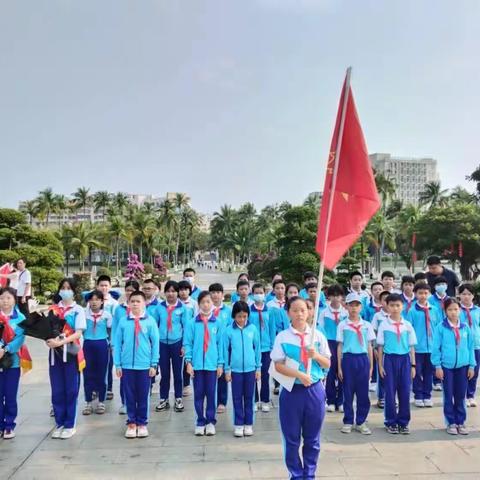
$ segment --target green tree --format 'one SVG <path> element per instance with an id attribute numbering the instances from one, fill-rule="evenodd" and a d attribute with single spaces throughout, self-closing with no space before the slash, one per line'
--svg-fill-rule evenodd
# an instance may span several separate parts
<path id="1" fill-rule="evenodd" d="M 447 196 L 448 190 L 442 189 L 440 182 L 436 181 L 432 181 L 425 184 L 424 189 L 420 192 L 419 197 L 419 202 L 421 206 L 425 206 L 428 208 L 432 208 L 438 206 L 444 206 L 449 201 Z"/>
<path id="2" fill-rule="evenodd" d="M 93 226 L 85 222 L 81 222 L 70 227 L 72 236 L 71 241 L 71 245 L 75 252 L 78 256 L 81 270 L 84 271 L 85 267 L 85 259 L 88 259 L 89 266 L 91 270 L 91 254 L 94 249 L 103 250 L 108 250 L 108 247 L 106 246 L 97 239 L 98 235 L 98 230 Z"/>
<path id="3" fill-rule="evenodd" d="M 87 208 L 91 206 L 92 200 L 89 189 L 85 187 L 79 187 L 76 192 L 74 192 L 72 196 L 75 204 L 78 209 L 83 209 L 83 213 L 84 217 L 83 220 L 86 220 L 87 214 L 86 212 Z M 91 217 L 90 220 L 91 222 Z"/>
<path id="4" fill-rule="evenodd" d="M 40 191 L 36 201 L 38 206 L 38 213 L 45 216 L 46 221 L 46 225 L 48 228 L 51 213 L 55 210 L 56 202 L 56 198 L 53 192 L 52 188 L 49 187 L 41 191 Z"/>
<path id="5" fill-rule="evenodd" d="M 102 218 L 104 224 L 106 217 L 106 212 L 111 203 L 111 195 L 106 191 L 97 191 L 93 196 L 93 200 L 94 210 L 96 213 L 102 211 Z"/>

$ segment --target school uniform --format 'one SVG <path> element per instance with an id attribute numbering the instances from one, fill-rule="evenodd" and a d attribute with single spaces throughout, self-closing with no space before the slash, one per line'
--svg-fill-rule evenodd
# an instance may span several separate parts
<path id="1" fill-rule="evenodd" d="M 362 289 L 359 291 L 353 290 L 352 288 L 348 288 L 348 293 L 354 293 L 358 295 L 360 297 L 362 301 L 362 305 L 363 305 L 370 299 L 370 295 L 367 290 Z"/>
<path id="2" fill-rule="evenodd" d="M 66 429 L 71 429 L 75 427 L 80 380 L 80 374 L 85 367 L 85 361 L 83 352 L 81 349 L 77 355 L 71 355 L 67 353 L 67 344 L 62 347 L 49 350 L 49 374 L 52 392 L 51 401 L 53 408 L 55 420 L 57 428 L 63 427 Z M 65 321 L 62 334 L 69 336 L 77 330 L 85 331 L 86 327 L 86 321 L 84 309 L 74 302 L 68 306 L 64 305 L 62 302 L 52 308 L 58 316 Z M 79 340 L 74 343 L 80 344 Z"/>
<path id="3" fill-rule="evenodd" d="M 269 314 L 273 317 L 273 321 L 275 325 L 275 331 L 276 335 L 290 326 L 290 322 L 286 308 L 286 302 L 279 302 L 275 297 L 266 303 L 267 307 L 269 310 Z"/>
<path id="4" fill-rule="evenodd" d="M 180 299 L 185 308 L 185 312 L 186 318 L 185 316 L 187 322 L 193 319 L 199 312 L 198 303 L 190 297 L 184 301 Z M 183 371 L 183 386 L 186 387 L 190 386 L 190 376 L 186 369 L 186 365 L 184 362 Z"/>
<path id="5" fill-rule="evenodd" d="M 319 300 L 321 308 L 322 306 L 326 306 L 327 302 L 327 300 L 324 292 L 322 291 L 321 290 Z M 309 297 L 306 288 L 300 289 L 299 296 L 304 299 L 308 299 Z"/>
<path id="6" fill-rule="evenodd" d="M 375 334 L 371 324 L 363 320 L 356 322 L 346 319 L 339 323 L 337 331 L 337 343 L 343 343 L 341 361 L 343 376 L 343 396 L 344 414 L 343 423 L 347 425 L 361 425 L 366 421 L 370 408 L 369 391 L 370 369 L 370 360 L 368 354 L 368 349 L 369 345 L 375 338 Z M 356 415 L 354 414 L 353 405 L 354 396 L 356 399 Z"/>
<path id="7" fill-rule="evenodd" d="M 374 356 L 372 380 L 376 383 L 376 393 L 378 402 L 383 402 L 385 397 L 384 384 L 384 379 L 379 375 L 378 368 L 378 363 L 375 356 Z M 382 308 L 372 316 L 371 325 L 376 335 L 380 325 L 384 320 L 388 319 L 388 314 Z"/>
<path id="8" fill-rule="evenodd" d="M 125 403 L 127 411 L 127 424 L 134 424 L 138 426 L 144 426 L 148 424 L 149 404 L 149 396 L 151 383 L 149 368 L 156 368 L 159 362 L 159 332 L 157 322 L 145 312 L 139 317 L 135 318 L 130 311 L 127 317 L 122 318 L 116 330 L 114 354 L 115 368 L 122 368 L 122 374 L 125 397 Z"/>
<path id="9" fill-rule="evenodd" d="M 97 393 L 99 402 L 104 402 L 106 398 L 107 384 L 107 372 L 109 364 L 109 331 L 112 325 L 112 316 L 107 311 L 101 311 L 97 313 L 93 313 L 89 307 L 85 308 L 86 326 L 83 336 L 84 339 L 83 348 L 86 364 L 85 368 L 83 372 L 85 401 L 92 402 L 93 398 L 93 392 Z"/>
<path id="10" fill-rule="evenodd" d="M 13 431 L 16 426 L 16 419 L 18 412 L 17 398 L 21 371 L 21 357 L 25 358 L 28 354 L 25 350 L 24 342 L 25 340 L 24 329 L 18 324 L 25 320 L 25 316 L 14 307 L 9 315 L 5 315 L 0 312 L 0 326 L 2 326 L 0 340 L 0 344 L 5 352 L 12 355 L 12 365 L 8 368 L 0 369 L 0 432 L 9 431 Z"/>
<path id="11" fill-rule="evenodd" d="M 231 312 L 231 308 L 223 303 L 218 307 L 214 307 L 212 312 L 222 326 L 223 331 L 232 323 Z M 217 387 L 217 405 L 227 405 L 228 399 L 228 385 L 225 379 L 225 372 L 223 372 L 221 377 L 218 378 Z"/>
<path id="12" fill-rule="evenodd" d="M 274 319 L 265 303 L 262 307 L 257 307 L 255 303 L 250 306 L 250 311 L 249 322 L 255 326 L 259 332 L 261 348 L 261 361 L 262 365 L 261 370 L 261 377 L 260 396 L 256 385 L 255 390 L 255 401 L 258 402 L 259 400 L 264 403 L 269 403 L 270 401 L 269 369 L 270 365 L 270 353 L 273 347 L 276 335 L 276 329 Z"/>
<path id="13" fill-rule="evenodd" d="M 444 373 L 443 386 L 443 409 L 446 425 L 464 425 L 466 418 L 465 398 L 467 393 L 468 379 L 468 368 L 474 369 L 476 365 L 474 350 L 474 339 L 469 326 L 461 321 L 456 327 L 446 318 L 437 327 L 434 332 L 433 345 L 431 358 L 434 368 L 442 368 Z"/>
<path id="14" fill-rule="evenodd" d="M 273 290 L 272 290 L 266 294 L 265 301 L 267 303 L 275 299 L 276 298 L 275 294 Z M 253 302 L 253 297 L 252 300 Z"/>
<path id="15" fill-rule="evenodd" d="M 179 299 L 175 305 L 169 305 L 165 300 L 159 303 L 156 313 L 160 336 L 160 370 L 161 374 L 160 385 L 160 399 L 168 399 L 170 388 L 170 371 L 173 370 L 173 378 L 175 399 L 182 398 L 183 381 L 182 377 L 183 363 L 182 349 L 183 343 L 183 337 L 187 321 L 187 315 L 185 307 Z"/>
<path id="16" fill-rule="evenodd" d="M 428 297 L 428 301 L 433 307 L 437 309 L 441 318 L 445 317 L 444 310 L 445 310 L 444 305 L 445 301 L 450 297 L 447 295 L 443 296 L 445 297 L 440 297 L 435 291 L 433 294 Z"/>
<path id="17" fill-rule="evenodd" d="M 115 346 L 116 330 L 121 320 L 125 318 L 129 315 L 130 310 L 127 304 L 118 304 L 118 306 L 115 310 L 113 315 L 110 339 L 110 349 L 113 353 Z M 122 405 L 125 405 L 124 381 L 123 376 L 120 379 L 120 386 L 119 386 L 121 401 Z M 108 367 L 108 374 L 110 373 L 110 369 Z"/>
<path id="18" fill-rule="evenodd" d="M 402 317 L 400 322 L 395 322 L 390 318 L 384 321 L 380 324 L 377 336 L 377 345 L 383 346 L 383 367 L 385 371 L 384 385 L 385 391 L 384 424 L 388 427 L 392 427 L 397 426 L 403 428 L 408 426 L 410 419 L 411 364 L 410 355 L 410 348 L 416 345 L 417 341 L 415 331 L 410 323 Z M 396 397 L 398 397 L 398 412 L 396 406 Z"/>
<path id="19" fill-rule="evenodd" d="M 376 303 L 373 297 L 368 298 L 370 299 L 366 299 L 364 305 L 362 306 L 361 315 L 363 319 L 369 322 L 372 322 L 374 315 L 382 310 L 382 305 Z"/>
<path id="20" fill-rule="evenodd" d="M 425 307 L 421 306 L 416 302 L 407 315 L 407 319 L 412 325 L 415 331 L 417 342 L 415 346 L 415 353 L 416 371 L 413 383 L 414 400 L 431 400 L 433 376 L 433 367 L 431 361 L 431 354 L 433 346 L 433 333 L 436 327 L 441 321 L 439 310 L 429 304 Z"/>
<path id="21" fill-rule="evenodd" d="M 112 318 L 119 304 L 117 300 L 108 292 L 106 300 L 104 298 L 104 310 L 112 316 Z M 109 364 L 107 372 L 107 391 L 112 393 L 113 387 L 113 354 L 111 346 L 109 349 Z"/>
<path id="22" fill-rule="evenodd" d="M 337 335 L 337 329 L 339 324 L 344 320 L 348 319 L 348 312 L 341 306 L 337 311 L 329 305 L 321 312 L 317 325 L 322 329 L 326 336 L 331 354 L 331 365 L 326 378 L 326 389 L 327 405 L 334 405 L 337 410 L 343 403 L 343 386 L 338 376 Z"/>
<path id="23" fill-rule="evenodd" d="M 467 399 L 474 399 L 476 390 L 480 364 L 480 308 L 475 305 L 469 308 L 461 304 L 461 311 L 460 320 L 469 326 L 472 332 L 474 348 L 474 353 L 476 364 L 474 371 L 474 377 L 468 381 L 467 392 Z"/>
<path id="24" fill-rule="evenodd" d="M 324 369 L 315 361 L 311 361 L 311 368 L 310 375 L 313 382 L 311 386 L 306 387 L 296 378 L 291 392 L 282 387 L 279 399 L 279 411 L 280 425 L 283 438 L 285 462 L 291 479 L 314 479 L 320 448 L 320 433 L 325 414 L 325 392 L 322 382 L 325 376 Z M 307 326 L 305 332 L 299 332 L 291 326 L 277 335 L 270 357 L 273 362 L 284 362 L 288 357 L 298 362 L 300 371 L 307 372 L 309 360 L 306 350 L 311 343 L 311 335 L 314 334 L 314 349 L 325 357 L 330 357 L 330 352 L 326 338 L 318 331 Z M 303 460 L 299 454 L 299 449 L 303 438 Z"/>
<path id="25" fill-rule="evenodd" d="M 256 381 L 255 374 L 261 371 L 261 358 L 260 337 L 257 328 L 252 324 L 247 322 L 243 328 L 239 327 L 235 321 L 227 327 L 223 336 L 223 342 L 225 366 L 225 373 L 231 373 L 232 385 L 232 396 L 234 411 L 234 426 L 253 425 L 254 417 L 254 393 Z"/>
<path id="26" fill-rule="evenodd" d="M 231 294 L 231 303 L 232 305 L 241 299 L 240 298 L 239 294 L 236 291 Z M 247 303 L 249 303 L 249 304 L 253 302 L 253 294 L 249 294 L 247 298 Z M 272 292 L 270 292 L 266 297 L 266 301 L 272 300 L 274 296 Z"/>
<path id="27" fill-rule="evenodd" d="M 192 286 L 192 291 L 190 295 L 191 298 L 197 302 L 198 302 L 198 298 L 200 294 L 203 291 L 197 286 Z"/>
<path id="28" fill-rule="evenodd" d="M 223 349 L 223 327 L 212 312 L 208 318 L 200 314 L 187 324 L 185 331 L 183 344 L 185 351 L 185 362 L 191 364 L 194 371 L 193 383 L 194 387 L 194 404 L 197 417 L 196 426 L 201 427 L 211 424 L 215 425 L 217 373 L 217 369 L 224 366 Z M 203 407 L 206 399 L 206 409 Z"/>
<path id="29" fill-rule="evenodd" d="M 403 309 L 402 314 L 406 319 L 406 317 L 411 309 L 416 303 L 416 300 L 415 295 L 409 298 L 402 291 L 401 295 L 403 304 Z"/>

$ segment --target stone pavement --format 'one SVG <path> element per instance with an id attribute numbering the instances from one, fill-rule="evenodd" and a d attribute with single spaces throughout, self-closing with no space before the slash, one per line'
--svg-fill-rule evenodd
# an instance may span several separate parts
<path id="1" fill-rule="evenodd" d="M 19 405 L 20 410 L 16 439 L 9 441 L 0 439 L 0 479 L 63 479 L 134 479 L 140 476 L 146 479 L 283 479 L 287 477 L 282 458 L 282 446 L 277 420 L 277 409 L 272 409 L 270 413 L 258 413 L 256 417 L 255 434 L 252 438 L 235 439 L 232 435 L 231 412 L 220 415 L 215 437 L 197 437 L 193 435 L 194 415 L 191 397 L 187 397 L 185 413 L 154 412 L 156 397 L 151 399 L 150 438 L 129 440 L 123 438 L 125 417 L 118 415 L 118 397 L 108 404 L 107 413 L 102 416 L 78 417 L 77 434 L 70 440 L 51 440 L 50 435 L 54 422 L 49 416 L 50 405 L 46 350 L 42 342 L 28 339 L 34 359 L 34 370 L 22 378 Z M 468 425 L 472 428 L 471 436 L 463 438 L 447 436 L 443 428 L 440 398 L 436 395 L 436 408 L 419 410 L 412 406 L 411 436 L 390 436 L 382 428 L 382 412 L 373 406 L 369 421 L 374 433 L 369 438 L 356 433 L 345 435 L 340 433 L 341 414 L 328 414 L 322 437 L 322 451 L 317 476 L 333 479 L 399 479 L 403 480 L 480 479 L 480 408 L 469 409 Z M 118 381 L 114 389 L 118 393 Z"/>

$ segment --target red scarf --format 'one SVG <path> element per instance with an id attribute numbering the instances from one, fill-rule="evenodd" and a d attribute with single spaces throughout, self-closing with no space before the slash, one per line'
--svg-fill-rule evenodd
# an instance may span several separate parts
<path id="1" fill-rule="evenodd" d="M 334 316 L 334 320 L 337 325 L 338 325 L 339 321 L 339 312 L 337 311 L 332 311 L 332 313 Z"/>
<path id="2" fill-rule="evenodd" d="M 364 340 L 362 332 L 362 324 L 355 325 L 351 323 L 350 322 L 350 327 L 356 332 L 359 343 L 362 347 L 364 344 Z"/>
<path id="3" fill-rule="evenodd" d="M 306 333 L 295 333 L 300 339 L 300 359 L 303 364 L 306 371 L 308 368 L 308 360 L 309 360 L 305 342 Z"/>
<path id="4" fill-rule="evenodd" d="M 134 332 L 136 345 L 138 348 L 139 342 L 138 336 L 141 330 L 140 319 L 142 318 L 139 316 L 135 316 L 134 319 Z"/>
<path id="5" fill-rule="evenodd" d="M 78 368 L 79 372 L 82 372 L 86 365 L 83 349 L 81 347 L 79 351 L 77 354 L 77 360 Z M 75 330 L 67 323 L 69 322 L 65 322 L 65 324 L 63 328 L 62 333 L 67 337 L 75 333 Z M 74 341 L 74 343 L 79 346 L 81 345 L 80 340 L 81 339 L 78 339 Z M 68 310 L 72 309 L 74 307 L 68 307 L 64 310 L 67 310 L 63 313 L 66 314 Z M 54 310 L 55 314 L 58 314 L 55 312 Z"/>
<path id="6" fill-rule="evenodd" d="M 95 333 L 97 325 L 97 323 L 98 319 L 102 317 L 103 313 L 102 311 L 98 313 L 93 313 L 92 311 L 93 327 L 93 332 Z"/>
<path id="7" fill-rule="evenodd" d="M 172 326 L 173 328 L 172 321 L 172 314 L 176 307 L 176 305 L 170 306 L 172 305 L 167 305 L 167 329 L 168 331 L 172 331 Z"/>
<path id="8" fill-rule="evenodd" d="M 2 338 L 5 343 L 8 344 L 15 338 L 15 332 L 10 323 L 11 316 L 7 316 L 0 312 L 0 325 L 4 326 Z M 19 350 L 18 354 L 20 362 L 20 366 L 23 374 L 28 372 L 32 367 L 32 360 L 30 354 L 26 345 L 22 345 Z"/>
<path id="9" fill-rule="evenodd" d="M 427 305 L 427 307 L 423 307 L 419 305 L 418 305 L 424 313 L 425 315 L 426 326 L 427 334 L 430 338 L 432 336 L 431 325 L 430 313 L 430 309 Z"/>
<path id="10" fill-rule="evenodd" d="M 219 307 L 215 307 L 213 313 L 216 318 L 217 318 L 219 314 L 222 307 L 221 306 Z"/>
<path id="11" fill-rule="evenodd" d="M 397 340 L 400 344 L 401 338 L 401 322 L 393 322 L 393 326 L 394 325 L 396 329 Z"/>
<path id="12" fill-rule="evenodd" d="M 462 308 L 465 312 L 467 316 L 468 320 L 469 326 L 472 327 L 472 318 L 470 308 L 461 306 L 463 307 Z"/>
<path id="13" fill-rule="evenodd" d="M 205 315 L 200 314 L 200 317 L 203 323 L 204 327 L 203 349 L 204 356 L 208 350 L 210 338 L 210 333 L 208 327 L 208 320 L 209 320 L 208 316 L 203 316 Z"/>
<path id="14" fill-rule="evenodd" d="M 458 323 L 457 326 L 455 326 L 452 325 L 453 332 L 454 330 L 455 339 L 457 347 L 457 349 L 460 343 L 460 336 L 459 325 Z"/>
<path id="15" fill-rule="evenodd" d="M 53 311 L 54 314 L 62 320 L 65 320 L 65 317 L 69 311 L 73 309 L 73 306 L 63 307 L 65 306 L 55 305 L 51 305 L 53 306 L 49 307 L 49 311 Z"/>
<path id="16" fill-rule="evenodd" d="M 403 296 L 407 304 L 406 313 L 408 313 L 413 303 L 414 299 L 409 300 L 403 293 Z"/>

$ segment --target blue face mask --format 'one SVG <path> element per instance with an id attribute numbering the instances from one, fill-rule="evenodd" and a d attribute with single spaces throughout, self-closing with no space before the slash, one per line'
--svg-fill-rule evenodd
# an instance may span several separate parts
<path id="1" fill-rule="evenodd" d="M 438 294 L 443 295 L 446 293 L 447 289 L 447 285 L 445 284 L 438 284 L 436 285 L 435 286 L 435 290 Z"/>
<path id="2" fill-rule="evenodd" d="M 256 302 L 260 303 L 264 302 L 265 298 L 265 294 L 254 294 L 253 297 L 254 302 Z"/>
<path id="3" fill-rule="evenodd" d="M 69 300 L 73 298 L 74 297 L 74 293 L 73 290 L 61 290 L 60 289 L 59 294 L 62 300 Z"/>

